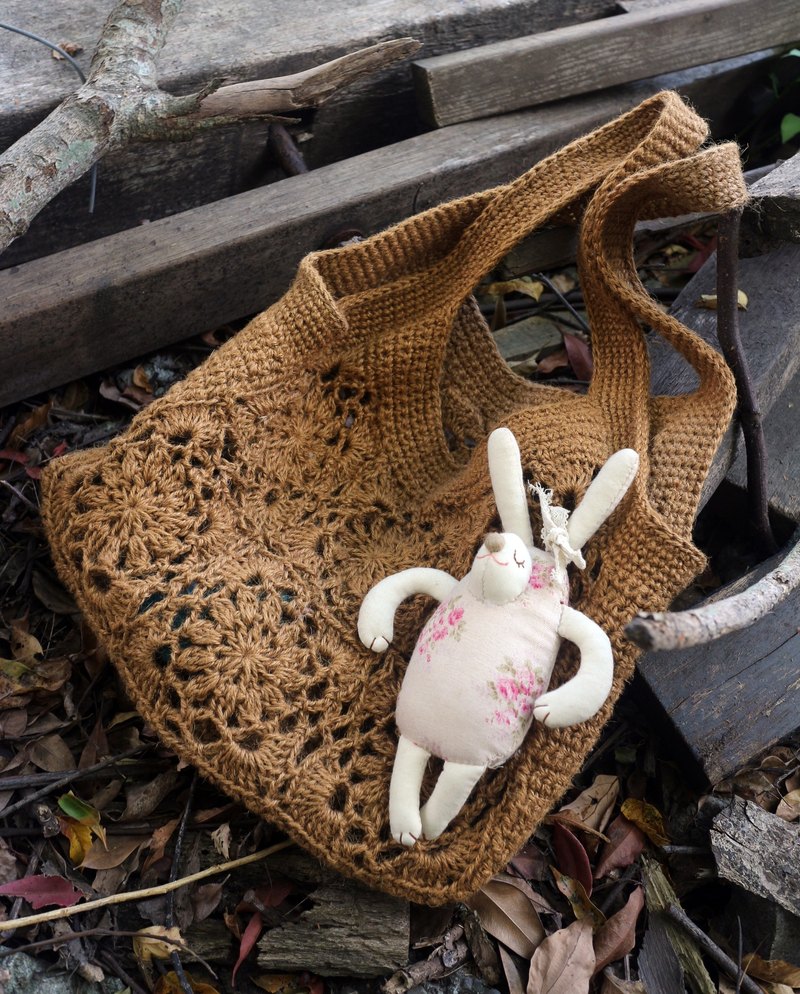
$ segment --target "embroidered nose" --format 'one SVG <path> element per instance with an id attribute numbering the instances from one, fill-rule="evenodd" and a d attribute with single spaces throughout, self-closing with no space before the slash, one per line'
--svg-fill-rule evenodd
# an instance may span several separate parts
<path id="1" fill-rule="evenodd" d="M 484 544 L 488 552 L 493 554 L 499 552 L 503 549 L 505 542 L 504 536 L 501 533 L 491 532 L 486 534 L 484 540 Z"/>

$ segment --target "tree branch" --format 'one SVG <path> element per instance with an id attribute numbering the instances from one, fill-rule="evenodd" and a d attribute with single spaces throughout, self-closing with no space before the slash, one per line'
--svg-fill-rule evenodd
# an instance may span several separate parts
<path id="1" fill-rule="evenodd" d="M 675 649 L 705 644 L 725 635 L 744 629 L 774 609 L 800 585 L 800 540 L 779 565 L 759 581 L 740 593 L 704 606 L 680 612 L 640 613 L 625 627 L 625 634 L 629 640 L 647 650 Z"/>
<path id="2" fill-rule="evenodd" d="M 109 16 L 98 43 L 86 82 L 58 106 L 47 118 L 0 156 L 0 252 L 26 231 L 37 214 L 60 192 L 89 170 L 104 155 L 137 141 L 190 138 L 201 130 L 250 119 L 274 119 L 274 114 L 318 106 L 341 87 L 418 51 L 419 43 L 408 38 L 381 43 L 294 75 L 221 86 L 217 80 L 191 96 L 177 97 L 159 89 L 156 62 L 172 23 L 181 9 L 183 0 L 120 0 Z"/>

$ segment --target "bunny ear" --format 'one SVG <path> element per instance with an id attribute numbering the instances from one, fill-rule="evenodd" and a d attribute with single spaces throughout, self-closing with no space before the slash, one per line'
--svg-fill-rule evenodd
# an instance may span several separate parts
<path id="1" fill-rule="evenodd" d="M 639 468 L 639 457 L 635 450 L 629 449 L 622 449 L 613 454 L 606 462 L 588 488 L 583 498 L 571 515 L 567 527 L 570 544 L 576 549 L 581 549 L 613 512 L 625 495 L 634 479 Z"/>
<path id="2" fill-rule="evenodd" d="M 534 545 L 527 498 L 523 478 L 519 448 L 513 433 L 507 428 L 498 428 L 491 433 L 488 440 L 488 456 L 490 476 L 496 503 L 504 531 L 515 534 L 530 548 Z"/>

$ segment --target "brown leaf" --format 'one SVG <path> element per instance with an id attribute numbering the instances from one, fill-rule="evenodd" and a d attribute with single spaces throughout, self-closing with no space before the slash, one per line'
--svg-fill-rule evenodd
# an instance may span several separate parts
<path id="1" fill-rule="evenodd" d="M 39 739 L 32 744 L 29 755 L 31 761 L 39 768 L 48 772 L 58 772 L 75 770 L 76 764 L 70 749 L 60 736 L 55 734 L 45 736 Z"/>
<path id="2" fill-rule="evenodd" d="M 618 815 L 611 824 L 608 829 L 609 842 L 601 852 L 600 860 L 595 870 L 594 876 L 596 881 L 615 869 L 623 869 L 632 864 L 643 851 L 646 841 L 646 836 L 637 826 L 629 822 L 624 816 Z"/>
<path id="3" fill-rule="evenodd" d="M 492 296 L 503 296 L 508 293 L 515 292 L 531 297 L 535 301 L 539 300 L 544 290 L 544 284 L 527 276 L 510 280 L 493 283 L 482 289 L 481 295 Z"/>
<path id="4" fill-rule="evenodd" d="M 528 975 L 529 971 L 527 962 L 509 951 L 500 943 L 498 949 L 502 967 L 506 978 L 509 994 L 526 994 Z"/>
<path id="5" fill-rule="evenodd" d="M 125 810 L 121 817 L 121 821 L 137 820 L 148 817 L 158 806 L 165 797 L 172 792 L 178 778 L 174 771 L 169 771 L 157 776 L 148 783 L 131 786 L 127 791 L 127 802 Z"/>
<path id="6" fill-rule="evenodd" d="M 656 845 L 667 845 L 670 841 L 664 826 L 663 817 L 657 808 L 645 801 L 632 798 L 628 798 L 621 807 L 621 814 L 643 831 L 646 836 Z"/>
<path id="7" fill-rule="evenodd" d="M 0 839 L 0 885 L 18 879 L 19 875 L 17 869 L 17 861 L 16 857 L 9 847 L 5 840 Z"/>
<path id="8" fill-rule="evenodd" d="M 557 914 L 556 910 L 550 903 L 550 902 L 534 889 L 529 882 L 512 874 L 502 873 L 498 873 L 492 878 L 496 881 L 516 888 L 526 895 L 538 912 L 548 914 Z"/>
<path id="9" fill-rule="evenodd" d="M 34 661 L 40 660 L 43 655 L 43 648 L 37 639 L 29 633 L 26 622 L 20 621 L 11 622 L 10 631 L 11 636 L 10 642 L 13 658 L 32 665 Z"/>
<path id="10" fill-rule="evenodd" d="M 32 584 L 34 593 L 43 606 L 53 613 L 66 616 L 76 614 L 79 610 L 74 600 L 59 583 L 40 570 L 34 570 L 32 576 Z"/>
<path id="11" fill-rule="evenodd" d="M 642 888 L 638 887 L 631 892 L 625 905 L 598 929 L 594 937 L 594 945 L 596 960 L 595 972 L 600 970 L 631 952 L 635 945 L 637 921 L 644 905 L 644 896 Z"/>
<path id="12" fill-rule="evenodd" d="M 787 821 L 796 821 L 800 816 L 800 789 L 794 789 L 781 798 L 775 813 L 778 816 Z"/>
<path id="13" fill-rule="evenodd" d="M 232 834 L 230 824 L 224 823 L 215 830 L 211 832 L 211 837 L 216 851 L 226 860 L 230 859 L 230 847 Z"/>
<path id="14" fill-rule="evenodd" d="M 151 925 L 141 930 L 133 937 L 133 950 L 140 969 L 147 982 L 150 989 L 154 990 L 156 979 L 156 972 L 152 963 L 153 959 L 163 960 L 169 958 L 170 954 L 178 948 L 174 943 L 183 941 L 178 927 L 166 928 L 165 926 Z M 175 940 L 171 942 L 163 941 L 164 939 Z"/>
<path id="15" fill-rule="evenodd" d="M 191 896 L 191 899 L 194 911 L 194 921 L 199 922 L 209 917 L 219 904 L 223 893 L 224 882 L 216 882 L 198 886 Z"/>
<path id="16" fill-rule="evenodd" d="M 584 339 L 576 334 L 571 334 L 565 331 L 563 335 L 564 347 L 568 356 L 570 365 L 577 379 L 587 382 L 591 380 L 593 371 L 593 360 L 590 346 Z"/>
<path id="17" fill-rule="evenodd" d="M 544 937 L 544 931 L 537 912 L 529 898 L 517 887 L 492 879 L 466 902 L 471 907 L 478 913 L 481 923 L 485 930 L 521 956 L 529 958 Z"/>
<path id="18" fill-rule="evenodd" d="M 100 840 L 95 839 L 85 856 L 81 864 L 81 868 L 100 870 L 109 869 L 119 866 L 134 851 L 145 844 L 147 838 L 143 836 L 114 836 L 106 849 Z"/>
<path id="19" fill-rule="evenodd" d="M 532 956 L 527 990 L 527 994 L 588 994 L 590 982 L 594 972 L 595 960 L 592 942 L 592 928 L 590 922 L 578 920 L 566 928 L 558 930 L 544 940 Z"/>
<path id="20" fill-rule="evenodd" d="M 566 349 L 562 348 L 557 350 L 542 358 L 537 365 L 537 372 L 543 375 L 552 373 L 557 369 L 568 368 L 570 364 L 568 355 Z"/>
<path id="21" fill-rule="evenodd" d="M 52 58 L 59 61 L 65 61 L 61 52 L 65 52 L 69 55 L 75 56 L 76 55 L 83 51 L 83 46 L 76 42 L 66 40 L 58 42 L 58 47 L 61 51 L 55 49 L 51 51 Z"/>
<path id="22" fill-rule="evenodd" d="M 551 867 L 559 891 L 567 898 L 577 919 L 582 920 L 587 920 L 596 928 L 603 924 L 606 920 L 603 914 L 590 900 L 583 886 L 579 881 L 559 872 L 556 868 Z"/>
<path id="23" fill-rule="evenodd" d="M 579 840 L 569 829 L 558 823 L 553 823 L 553 846 L 560 871 L 580 882 L 587 895 L 591 895 L 593 882 L 592 877 L 592 871 L 587 852 Z"/>
<path id="24" fill-rule="evenodd" d="M 743 956 L 743 965 L 747 974 L 758 979 L 774 983 L 781 983 L 793 987 L 800 987 L 800 965 L 791 964 L 781 960 L 766 961 L 754 953 Z"/>
<path id="25" fill-rule="evenodd" d="M 10 436 L 6 444 L 13 449 L 20 449 L 24 441 L 39 428 L 43 427 L 47 421 L 49 412 L 53 401 L 48 401 L 35 408 L 26 415 L 21 416 Z"/>
<path id="26" fill-rule="evenodd" d="M 150 852 L 142 868 L 142 873 L 144 873 L 155 863 L 164 857 L 166 846 L 179 823 L 180 819 L 179 817 L 169 821 L 154 831 L 149 844 Z"/>
<path id="27" fill-rule="evenodd" d="M 641 981 L 627 981 L 623 978 L 618 977 L 606 970 L 603 977 L 603 985 L 601 989 L 601 994 L 647 994 L 644 985 Z"/>
<path id="28" fill-rule="evenodd" d="M 110 751 L 106 734 L 103 728 L 102 721 L 98 719 L 82 751 L 78 765 L 79 769 L 85 769 L 96 764 L 100 760 L 110 755 Z"/>
<path id="29" fill-rule="evenodd" d="M 534 844 L 528 843 L 509 862 L 508 867 L 512 869 L 520 876 L 528 880 L 544 881 L 549 878 L 547 859 L 542 851 Z"/>
<path id="30" fill-rule="evenodd" d="M 618 777 L 605 774 L 597 775 L 592 784 L 584 790 L 572 801 L 559 809 L 559 814 L 568 814 L 591 829 L 603 832 L 610 819 L 613 808 L 619 793 L 620 785 Z"/>

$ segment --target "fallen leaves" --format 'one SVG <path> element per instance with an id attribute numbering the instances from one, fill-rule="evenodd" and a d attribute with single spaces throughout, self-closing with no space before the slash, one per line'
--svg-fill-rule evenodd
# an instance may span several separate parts
<path id="1" fill-rule="evenodd" d="M 31 875 L 15 880 L 0 885 L 0 895 L 8 895 L 23 898 L 30 903 L 34 910 L 44 907 L 53 905 L 64 908 L 73 906 L 85 896 L 71 882 L 60 876 Z"/>
<path id="2" fill-rule="evenodd" d="M 718 306 L 718 299 L 717 294 L 702 294 L 696 303 L 696 306 L 707 309 L 716 310 Z M 741 310 L 747 310 L 749 301 L 747 295 L 741 290 L 737 290 L 737 307 Z"/>
<path id="3" fill-rule="evenodd" d="M 526 958 L 530 958 L 534 951 L 544 938 L 544 929 L 535 907 L 529 896 L 507 880 L 500 880 L 496 877 L 489 881 L 466 903 L 478 913 L 484 929 L 513 951 Z"/>
<path id="4" fill-rule="evenodd" d="M 577 920 L 566 928 L 558 930 L 544 940 L 532 955 L 527 990 L 527 994 L 588 994 L 590 982 L 595 970 L 595 957 L 592 940 L 592 928 L 590 922 Z"/>
<path id="5" fill-rule="evenodd" d="M 596 776 L 591 786 L 582 791 L 574 800 L 559 809 L 559 814 L 568 814 L 576 823 L 599 832 L 603 832 L 609 821 L 620 790 L 620 782 L 617 776 L 603 774 Z"/>
<path id="6" fill-rule="evenodd" d="M 636 940 L 636 926 L 645 902 L 642 888 L 636 887 L 630 894 L 626 903 L 621 909 L 598 928 L 594 938 L 594 948 L 596 961 L 595 972 L 599 971 L 609 964 L 622 958 L 633 950 Z"/>
<path id="7" fill-rule="evenodd" d="M 153 961 L 167 959 L 176 948 L 183 945 L 183 940 L 178 926 L 170 927 L 153 925 L 138 931 L 133 940 L 133 951 L 140 969 L 147 982 L 150 989 L 154 991 L 156 976 Z"/>
<path id="8" fill-rule="evenodd" d="M 622 815 L 618 815 L 610 825 L 608 829 L 608 836 L 609 840 L 601 851 L 600 860 L 594 872 L 595 879 L 599 879 L 616 869 L 624 869 L 633 863 L 643 851 L 646 843 L 646 836 L 638 827 Z"/>
<path id="9" fill-rule="evenodd" d="M 664 827 L 663 818 L 657 808 L 645 801 L 633 798 L 629 798 L 622 804 L 621 813 L 627 820 L 635 825 L 656 845 L 665 845 L 669 843 L 669 838 Z"/>
<path id="10" fill-rule="evenodd" d="M 92 838 L 95 837 L 100 840 L 103 846 L 107 845 L 105 830 L 101 824 L 99 812 L 93 807 L 77 797 L 71 791 L 58 799 L 59 808 L 65 813 L 66 817 L 59 816 L 58 820 L 61 832 L 70 842 L 69 856 L 73 864 L 77 866 L 81 865 L 92 847 Z"/>

